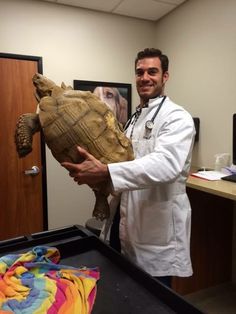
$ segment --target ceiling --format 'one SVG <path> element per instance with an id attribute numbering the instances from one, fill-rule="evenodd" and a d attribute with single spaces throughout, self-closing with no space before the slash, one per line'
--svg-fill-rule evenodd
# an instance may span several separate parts
<path id="1" fill-rule="evenodd" d="M 99 11 L 115 14 L 137 18 L 153 21 L 156 21 L 188 0 L 40 0 L 44 1 L 60 4 L 89 9 Z"/>

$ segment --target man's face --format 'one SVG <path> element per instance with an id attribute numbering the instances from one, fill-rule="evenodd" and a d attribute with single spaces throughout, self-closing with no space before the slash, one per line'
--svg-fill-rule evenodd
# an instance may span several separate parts
<path id="1" fill-rule="evenodd" d="M 169 76 L 168 72 L 163 73 L 162 71 L 160 59 L 157 57 L 153 57 L 149 58 L 145 58 L 138 61 L 136 67 L 135 73 L 136 77 L 136 83 L 137 91 L 140 97 L 142 104 L 146 102 L 151 98 L 155 98 L 157 96 L 162 94 L 164 90 L 164 85 L 167 80 Z"/>

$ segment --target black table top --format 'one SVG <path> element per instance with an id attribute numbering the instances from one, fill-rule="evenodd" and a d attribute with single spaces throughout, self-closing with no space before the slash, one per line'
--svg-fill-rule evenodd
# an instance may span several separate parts
<path id="1" fill-rule="evenodd" d="M 76 267 L 84 266 L 89 267 L 99 267 L 100 273 L 100 279 L 97 284 L 97 295 L 92 313 L 95 314 L 146 314 L 161 313 L 165 314 L 178 313 L 189 313 L 193 314 L 202 313 L 201 311 L 189 303 L 171 289 L 165 286 L 157 280 L 153 279 L 152 277 L 111 248 L 97 237 L 82 226 L 75 225 L 70 227 L 63 228 L 34 234 L 4 241 L 0 241 L 0 257 L 9 253 L 24 252 L 35 246 L 40 245 L 54 246 L 60 251 L 61 257 L 60 264 Z"/>

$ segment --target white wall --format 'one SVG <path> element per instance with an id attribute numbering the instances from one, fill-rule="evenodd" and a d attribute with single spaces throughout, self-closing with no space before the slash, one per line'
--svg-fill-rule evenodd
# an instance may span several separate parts
<path id="1" fill-rule="evenodd" d="M 236 110 L 236 69 L 235 62 L 236 40 L 236 0 L 230 0 L 223 1 L 213 0 L 189 0 L 167 16 L 158 22 L 156 26 L 156 45 L 166 52 L 170 59 L 170 72 L 171 78 L 167 85 L 168 94 L 178 103 L 182 105 L 191 112 L 192 116 L 198 116 L 201 120 L 199 144 L 194 148 L 193 161 L 193 165 L 214 167 L 214 154 L 228 151 L 232 156 L 232 115 Z"/>
<path id="2" fill-rule="evenodd" d="M 68 85 L 72 85 L 74 79 L 131 83 L 133 87 L 133 103 L 135 104 L 138 100 L 135 90 L 134 81 L 134 59 L 137 51 L 152 44 L 155 36 L 155 27 L 154 23 L 131 18 L 113 15 L 44 2 L 21 0 L 0 0 L 0 52 L 38 56 L 43 57 L 43 71 L 46 76 L 58 83 L 64 82 Z M 49 229 L 74 224 L 84 224 L 91 215 L 94 204 L 94 197 L 89 188 L 76 185 L 61 166 L 54 160 L 49 151 L 47 151 L 47 169 L 48 207 Z"/>

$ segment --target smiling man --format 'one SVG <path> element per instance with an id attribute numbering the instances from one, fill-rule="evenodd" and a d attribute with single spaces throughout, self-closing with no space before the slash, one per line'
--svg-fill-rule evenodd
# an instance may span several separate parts
<path id="1" fill-rule="evenodd" d="M 164 92 L 164 88 L 169 76 L 168 69 L 168 58 L 159 49 L 147 48 L 137 54 L 135 63 L 136 86 L 141 101 L 127 126 L 126 135 L 131 138 L 136 160 L 104 165 L 83 149 L 79 148 L 78 151 L 86 160 L 80 164 L 62 163 L 64 167 L 69 170 L 70 174 L 78 184 L 98 184 L 105 181 L 110 182 L 116 195 L 111 202 L 111 210 L 112 214 L 101 235 L 108 235 L 109 224 L 113 223 L 110 230 L 110 245 L 116 249 L 153 276 L 157 278 L 170 287 L 172 276 L 188 277 L 192 275 L 190 251 L 191 208 L 186 192 L 186 182 L 190 168 L 191 154 L 195 132 L 193 120 L 190 114 L 182 107 L 174 103 Z"/>
<path id="2" fill-rule="evenodd" d="M 165 84 L 169 77 L 168 68 L 168 60 L 166 56 L 162 56 L 162 62 L 160 58 L 154 57 L 140 59 L 136 59 L 135 65 L 136 83 L 137 91 L 140 97 L 140 105 L 143 106 L 149 99 L 154 98 L 158 96 L 162 96 L 164 92 L 164 88 Z"/>

